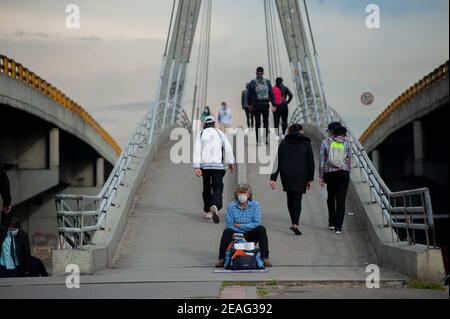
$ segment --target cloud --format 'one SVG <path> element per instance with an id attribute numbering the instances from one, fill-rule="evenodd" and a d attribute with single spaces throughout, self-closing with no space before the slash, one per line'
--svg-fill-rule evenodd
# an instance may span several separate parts
<path id="1" fill-rule="evenodd" d="M 40 40 L 44 39 L 56 42 L 67 41 L 103 41 L 105 40 L 98 36 L 91 36 L 69 37 L 65 37 L 54 34 L 50 34 L 41 32 L 35 32 L 17 31 L 12 37 L 21 38 L 27 38 L 27 40 Z M 7 34 L 2 34 L 1 37 L 6 39 L 11 38 L 11 36 Z"/>
<path id="2" fill-rule="evenodd" d="M 47 0 L 38 6 L 32 0 L 21 2 L 11 1 L 0 11 L 2 53 L 16 59 L 59 88 L 104 121 L 113 136 L 124 136 L 133 130 L 138 120 L 145 112 L 144 107 L 122 112 L 121 107 L 112 107 L 109 115 L 105 105 L 126 104 L 154 99 L 172 1 L 131 1 L 125 5 L 118 1 L 81 1 L 81 30 L 69 30 L 64 27 L 65 16 L 64 3 Z M 378 114 L 407 87 L 448 59 L 449 53 L 448 1 L 441 1 L 411 0 L 382 1 L 382 30 L 369 30 L 365 28 L 365 6 L 358 0 L 311 2 L 310 12 L 317 46 L 319 50 L 326 93 L 330 104 L 342 114 L 357 134 L 361 133 Z M 244 115 L 240 107 L 240 94 L 246 82 L 254 76 L 256 65 L 268 65 L 262 0 L 231 1 L 214 1 L 213 12 L 208 102 L 216 114 L 221 101 L 225 100 L 233 108 L 235 124 L 243 124 Z M 189 116 L 191 111 L 199 40 L 195 40 L 187 77 L 186 90 L 183 99 Z M 284 75 L 287 85 L 292 88 L 292 79 L 283 42 L 280 40 Z M 376 101 L 371 107 L 363 107 L 359 100 L 361 92 L 373 91 Z"/>

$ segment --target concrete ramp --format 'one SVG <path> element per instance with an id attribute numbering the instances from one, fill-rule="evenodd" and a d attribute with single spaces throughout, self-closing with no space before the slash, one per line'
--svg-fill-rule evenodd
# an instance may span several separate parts
<path id="1" fill-rule="evenodd" d="M 305 196 L 301 221 L 303 236 L 295 236 L 289 228 L 290 224 L 285 195 L 281 190 L 273 191 L 269 188 L 269 176 L 259 174 L 258 165 L 247 165 L 248 180 L 254 187 L 255 198 L 261 203 L 263 224 L 267 227 L 268 231 L 271 259 L 274 266 L 269 273 L 255 274 L 215 274 L 213 266 L 217 260 L 219 243 L 224 226 L 224 217 L 218 226 L 202 218 L 202 179 L 195 176 L 191 164 L 174 165 L 170 160 L 171 141 L 161 146 L 156 159 L 150 165 L 129 216 L 127 225 L 115 255 L 112 267 L 95 275 L 96 281 L 133 281 L 209 281 L 240 280 L 333 281 L 360 281 L 366 279 L 365 266 L 377 261 L 364 230 L 358 223 L 355 217 L 346 217 L 344 234 L 339 236 L 327 230 L 327 213 L 325 203 L 321 196 L 320 186 L 316 183 L 312 191 Z M 237 174 L 230 175 L 228 171 L 225 180 L 224 200 L 225 206 L 232 200 L 232 188 L 237 182 Z M 387 269 L 382 271 L 382 280 L 402 280 L 406 278 Z M 221 217 L 226 216 L 223 211 Z"/>

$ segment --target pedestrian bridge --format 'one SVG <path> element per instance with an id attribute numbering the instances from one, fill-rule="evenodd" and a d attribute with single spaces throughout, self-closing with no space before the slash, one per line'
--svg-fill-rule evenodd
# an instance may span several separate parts
<path id="1" fill-rule="evenodd" d="M 268 273 L 248 274 L 215 273 L 213 266 L 217 260 L 220 239 L 224 226 L 224 212 L 220 224 L 216 225 L 202 219 L 201 182 L 195 175 L 191 163 L 175 164 L 171 158 L 171 151 L 178 138 L 173 129 L 182 127 L 191 133 L 195 132 L 198 109 L 206 103 L 211 1 L 190 0 L 179 2 L 177 10 L 174 2 L 174 22 L 168 37 L 154 105 L 144 117 L 117 161 L 102 190 L 95 196 L 60 194 L 56 198 L 60 245 L 58 250 L 53 251 L 53 274 L 58 275 L 67 274 L 67 266 L 78 265 L 82 274 L 93 275 L 84 278 L 85 282 L 137 282 L 261 281 L 365 281 L 367 266 L 374 264 L 381 266 L 381 279 L 387 281 L 402 281 L 410 277 L 439 280 L 444 276 L 441 252 L 434 242 L 433 213 L 428 188 L 394 192 L 384 183 L 362 145 L 352 132 L 351 128 L 327 102 L 321 77 L 317 49 L 307 38 L 300 3 L 295 0 L 264 1 L 266 12 L 266 22 L 273 21 L 277 10 L 286 43 L 294 81 L 297 104 L 291 111 L 290 123 L 302 123 L 308 136 L 312 138 L 317 162 L 320 143 L 325 136 L 324 128 L 331 121 L 341 121 L 348 127 L 355 159 L 351 179 L 343 235 L 339 236 L 327 230 L 327 207 L 317 180 L 304 198 L 301 222 L 302 236 L 294 236 L 289 228 L 290 224 L 285 195 L 280 189 L 273 191 L 269 188 L 269 175 L 261 174 L 259 163 L 238 163 L 236 172 L 225 176 L 224 205 L 233 199 L 232 189 L 238 183 L 247 182 L 253 186 L 255 199 L 260 202 L 262 210 L 262 223 L 268 230 L 270 257 L 273 266 Z M 202 9 L 201 38 L 200 70 L 192 112 L 180 104 L 184 88 L 186 72 L 199 15 Z M 269 50 L 270 73 L 277 74 L 277 53 Z M 415 242 L 415 232 L 423 232 L 427 239 L 425 245 Z M 250 140 L 245 146 L 246 153 L 257 147 Z M 398 236 L 398 229 L 404 230 L 409 236 L 404 240 Z M 275 44 L 273 37 L 268 37 L 268 45 L 273 48 Z M 277 149 L 277 141 L 272 140 L 270 147 Z"/>

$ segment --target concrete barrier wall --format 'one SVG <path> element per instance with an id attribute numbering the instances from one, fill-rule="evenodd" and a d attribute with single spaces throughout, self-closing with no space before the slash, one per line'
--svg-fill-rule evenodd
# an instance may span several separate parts
<path id="1" fill-rule="evenodd" d="M 406 102 L 387 117 L 380 126 L 375 129 L 368 137 L 364 144 L 364 146 L 369 153 L 374 149 L 393 133 L 412 122 L 419 119 L 441 107 L 447 105 L 449 102 L 449 78 L 447 78 L 442 80 L 430 88 L 425 90 Z"/>
<path id="2" fill-rule="evenodd" d="M 50 98 L 37 91 L 33 88 L 20 81 L 1 75 L 0 76 L 0 103 L 34 115 L 79 138 L 96 150 L 110 163 L 115 163 L 118 156 L 112 146 L 103 139 L 87 124 L 82 120 L 79 116 L 58 104 Z"/>
<path id="3" fill-rule="evenodd" d="M 351 173 L 351 181 L 349 186 L 347 206 L 351 206 L 354 211 L 355 215 L 366 229 L 372 245 L 377 256 L 381 266 L 390 268 L 412 278 L 423 280 L 428 280 L 441 281 L 445 275 L 441 249 L 429 249 L 423 245 L 409 245 L 405 242 L 394 242 L 391 228 L 383 226 L 381 210 L 377 203 L 371 203 L 368 184 L 361 182 L 361 178 L 359 169 L 353 169 Z M 306 134 L 315 140 L 320 141 L 325 138 L 324 134 L 316 127 L 309 125 L 304 125 Z"/>
<path id="4" fill-rule="evenodd" d="M 123 179 L 122 184 L 117 191 L 117 196 L 113 202 L 115 205 L 110 207 L 107 212 L 104 230 L 97 231 L 93 239 L 93 244 L 85 246 L 81 249 L 54 250 L 52 258 L 53 268 L 53 275 L 59 275 L 66 274 L 65 269 L 68 264 L 75 264 L 79 266 L 81 274 L 92 274 L 98 271 L 106 269 L 111 263 L 115 252 L 127 222 L 128 216 L 130 210 L 135 196 L 142 182 L 150 163 L 153 161 L 161 143 L 167 140 L 173 127 L 171 127 L 162 132 L 158 132 L 155 138 L 155 142 L 151 147 L 147 145 L 138 151 L 131 163 L 129 168 Z"/>

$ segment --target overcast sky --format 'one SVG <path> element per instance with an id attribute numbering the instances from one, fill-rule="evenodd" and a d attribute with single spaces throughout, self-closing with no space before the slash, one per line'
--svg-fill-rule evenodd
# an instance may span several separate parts
<path id="1" fill-rule="evenodd" d="M 54 0 L 0 0 L 0 52 L 25 65 L 56 86 L 91 112 L 108 131 L 123 144 L 154 97 L 169 19 L 172 1 L 166 0 L 74 0 L 70 1 Z M 445 0 L 309 0 L 311 18 L 322 65 L 322 72 L 329 103 L 343 115 L 358 136 L 384 108 L 408 87 L 449 58 L 449 2 Z M 240 94 L 243 86 L 254 74 L 255 69 L 259 64 L 267 66 L 263 0 L 213 0 L 213 11 L 210 77 L 208 102 L 216 111 L 221 101 L 228 101 L 235 114 L 235 125 L 241 124 Z M 366 5 L 377 3 L 381 9 L 381 30 L 370 30 L 365 27 Z M 67 29 L 65 7 L 71 3 L 79 4 L 81 11 L 81 29 Z M 193 78 L 197 51 L 195 46 L 184 101 L 187 110 L 191 109 Z M 359 99 L 364 91 L 374 92 L 376 102 L 371 106 L 362 106 Z M 283 54 L 284 78 L 289 79 L 287 56 Z"/>

